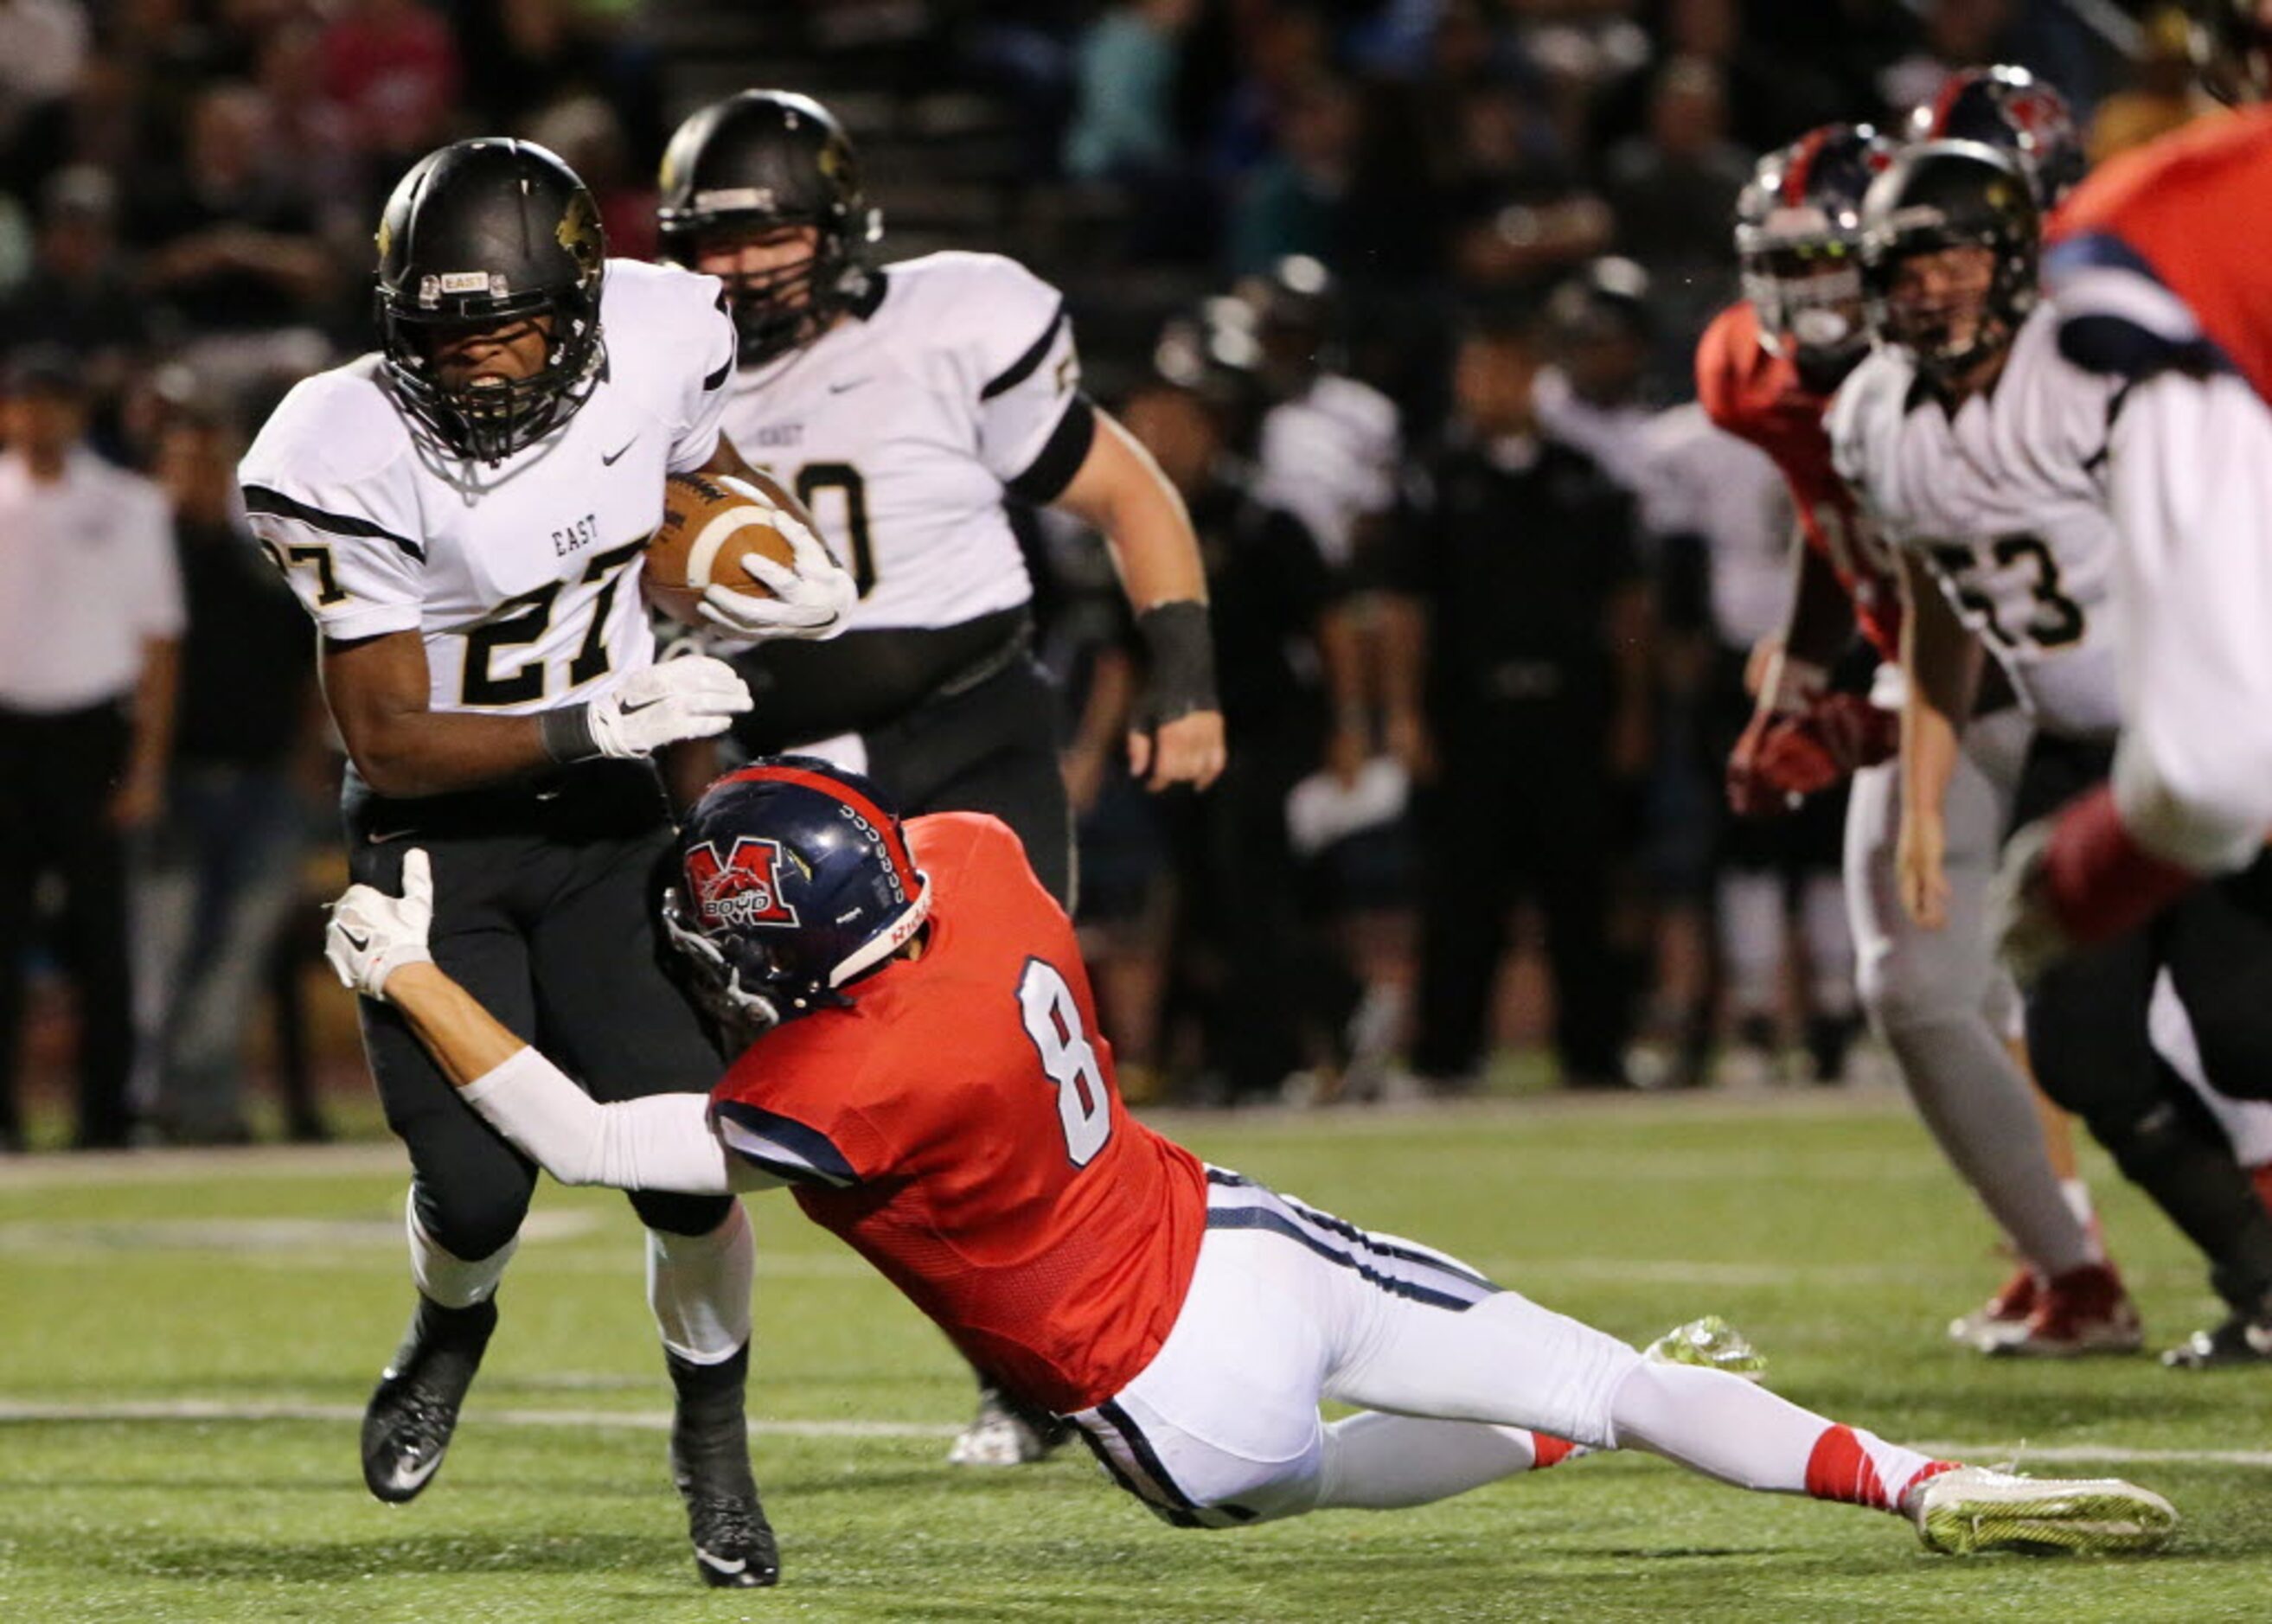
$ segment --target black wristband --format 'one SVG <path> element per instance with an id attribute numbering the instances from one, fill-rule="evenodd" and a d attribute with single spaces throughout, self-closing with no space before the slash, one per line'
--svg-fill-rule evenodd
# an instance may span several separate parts
<path id="1" fill-rule="evenodd" d="M 588 702 L 580 702 L 542 711 L 540 719 L 541 739 L 545 751 L 553 762 L 564 764 L 594 758 L 602 754 L 593 729 Z"/>
<path id="2" fill-rule="evenodd" d="M 1197 711 L 1219 710 L 1208 607 L 1198 600 L 1182 600 L 1155 605 L 1139 615 L 1135 623 L 1146 646 L 1148 660 L 1142 702 L 1143 725 L 1156 726 Z"/>

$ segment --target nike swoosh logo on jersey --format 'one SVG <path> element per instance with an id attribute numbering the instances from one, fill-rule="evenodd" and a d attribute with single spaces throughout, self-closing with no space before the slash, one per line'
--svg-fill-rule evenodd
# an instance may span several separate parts
<path id="1" fill-rule="evenodd" d="M 830 384 L 828 391 L 833 394 L 840 394 L 862 386 L 872 380 L 865 376 L 853 380 Z"/>
<path id="2" fill-rule="evenodd" d="M 401 829 L 392 831 L 373 832 L 368 836 L 368 842 L 372 845 L 385 844 L 411 837 L 418 832 L 415 829 Z"/>
<path id="3" fill-rule="evenodd" d="M 639 436 L 634 436 L 632 441 L 627 443 L 611 454 L 602 454 L 602 459 L 604 466 L 611 466 L 636 444 Z"/>

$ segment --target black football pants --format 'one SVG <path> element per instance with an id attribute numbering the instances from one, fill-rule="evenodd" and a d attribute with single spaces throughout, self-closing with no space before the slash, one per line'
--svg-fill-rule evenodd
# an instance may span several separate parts
<path id="1" fill-rule="evenodd" d="M 20 1140 L 16 1084 L 22 1061 L 26 959 L 32 936 L 34 894 L 41 875 L 53 871 L 64 883 L 64 904 L 54 943 L 73 985 L 78 1012 L 78 1142 L 93 1147 L 123 1145 L 128 1129 L 127 1089 L 133 1050 L 127 910 L 127 855 L 124 843 L 109 821 L 107 809 L 125 759 L 129 729 L 118 705 L 107 704 L 52 716 L 0 711 L 0 1144 Z"/>
<path id="2" fill-rule="evenodd" d="M 2156 977 L 2165 968 L 2194 1030 L 2207 1078 L 2219 1091 L 2235 1097 L 2265 1097 L 2272 1075 L 2272 927 L 2238 906 L 2225 887 L 2198 890 L 2139 929 L 2064 959 L 2042 977 L 2027 1000 L 2027 1033 L 2032 1063 L 2045 1094 L 2083 1121 L 2126 1177 L 2146 1192 L 2210 1262 L 2212 1285 L 2234 1307 L 2253 1310 L 2272 1294 L 2272 1223 L 2222 1129 L 2190 1086 L 2154 1050 L 2149 1034 L 2149 1007 Z M 2032 748 L 2015 808 L 2015 823 L 2044 816 L 2104 777 L 2111 750 L 2039 737 Z"/>
<path id="3" fill-rule="evenodd" d="M 513 1033 L 531 1042 L 598 1100 L 613 1101 L 670 1091 L 706 1092 L 724 1066 L 661 964 L 654 915 L 659 876 L 674 844 L 659 786 L 646 763 L 591 763 L 525 787 L 421 800 L 382 801 L 351 782 L 346 814 L 352 877 L 399 893 L 403 853 L 420 847 L 430 856 L 435 892 L 433 959 Z M 360 1007 L 366 1050 L 390 1125 L 410 1150 L 418 1218 L 436 1243 L 463 1260 L 486 1258 L 515 1236 L 528 1206 L 538 1170 L 466 1105 L 396 1011 L 367 999 Z M 636 1192 L 629 1199 L 648 1227 L 685 1235 L 706 1234 L 726 1218 L 731 1198 Z"/>
<path id="4" fill-rule="evenodd" d="M 1059 764 L 1058 694 L 1037 662 L 1021 652 L 1006 667 L 965 691 L 935 696 L 899 719 L 862 735 L 869 755 L 869 774 L 905 816 L 950 811 L 983 812 L 999 817 L 1017 833 L 1041 883 L 1070 914 L 1074 906 L 1076 884 L 1073 823 Z"/>
<path id="5" fill-rule="evenodd" d="M 1421 956 L 1414 1069 L 1424 1076 L 1452 1078 L 1475 1073 L 1486 1058 L 1491 1005 L 1506 943 L 1509 909 L 1525 890 L 1535 897 L 1543 914 L 1556 1003 L 1554 1046 L 1566 1077 L 1598 1082 L 1621 1076 L 1626 1033 L 1617 966 L 1606 936 L 1611 839 L 1609 794 L 1602 756 L 1605 721 L 1596 707 L 1546 703 L 1484 706 L 1439 723 L 1436 742 L 1440 777 L 1416 801 L 1416 824 L 1421 845 Z"/>

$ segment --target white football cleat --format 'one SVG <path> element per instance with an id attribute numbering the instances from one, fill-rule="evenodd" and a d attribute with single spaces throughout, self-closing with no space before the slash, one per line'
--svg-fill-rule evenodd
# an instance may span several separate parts
<path id="1" fill-rule="evenodd" d="M 1716 1369 L 1755 1383 L 1763 1378 L 1767 1362 L 1742 1334 L 1718 1315 L 1708 1315 L 1678 1326 L 1654 1341 L 1642 1353 L 1648 1362 Z"/>
<path id="2" fill-rule="evenodd" d="M 1970 1554 L 1994 1550 L 2097 1554 L 2141 1553 L 2157 1549 L 2172 1537 L 2179 1519 L 2173 1507 L 2158 1494 L 2119 1479 L 2035 1479 L 1978 1467 L 1961 1467 L 1928 1479 L 1908 1491 L 1902 1506 L 1927 1549 L 1947 1554 Z"/>
<path id="3" fill-rule="evenodd" d="M 979 1407 L 973 1420 L 953 1441 L 947 1458 L 949 1464 L 985 1467 L 1008 1467 L 1035 1463 L 1045 1458 L 1071 1436 L 1069 1425 L 1039 1412 L 1024 1410 L 995 1388 L 983 1389 Z"/>

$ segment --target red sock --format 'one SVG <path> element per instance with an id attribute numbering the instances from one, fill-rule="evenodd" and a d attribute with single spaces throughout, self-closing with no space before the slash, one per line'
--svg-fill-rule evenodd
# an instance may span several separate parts
<path id="1" fill-rule="evenodd" d="M 1955 1468 L 1956 1463 L 1934 1460 L 1842 1425 L 1832 1425 L 1822 1433 L 1812 1448 L 1806 1469 L 1805 1491 L 1813 1498 L 1897 1512 L 1909 1490 L 1918 1482 Z"/>
<path id="2" fill-rule="evenodd" d="M 1532 1471 L 1544 1470 L 1579 1452 L 1576 1446 L 1571 1442 L 1548 1434 L 1535 1432 L 1531 1434 L 1535 1456 Z"/>

